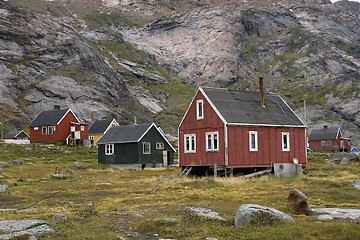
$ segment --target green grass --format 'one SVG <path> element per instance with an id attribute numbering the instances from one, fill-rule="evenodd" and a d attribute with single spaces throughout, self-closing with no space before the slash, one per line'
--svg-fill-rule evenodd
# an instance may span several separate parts
<path id="1" fill-rule="evenodd" d="M 277 178 L 273 176 L 266 176 L 247 180 L 235 178 L 217 178 L 206 182 L 201 178 L 179 178 L 180 169 L 173 168 L 146 169 L 142 171 L 121 170 L 97 164 L 97 151 L 84 147 L 34 144 L 22 146 L 0 144 L 0 161 L 17 160 L 24 160 L 25 164 L 1 166 L 4 171 L 0 183 L 9 185 L 9 194 L 0 194 L 0 208 L 20 208 L 28 206 L 53 193 L 58 193 L 22 211 L 7 211 L 1 213 L 2 219 L 45 219 L 57 232 L 48 235 L 43 239 L 114 239 L 118 236 L 127 237 L 125 233 L 138 232 L 142 239 L 174 238 L 179 239 L 204 239 L 208 237 L 223 239 L 354 239 L 360 235 L 360 229 L 357 224 L 346 222 L 317 222 L 310 216 L 290 214 L 285 205 L 290 189 L 296 188 L 307 195 L 311 207 L 325 206 L 359 208 L 360 191 L 345 181 L 359 178 L 360 163 L 330 167 L 326 164 L 327 154 L 310 153 L 306 174 L 293 178 Z M 275 220 L 271 225 L 264 225 L 259 222 L 236 228 L 232 227 L 237 209 L 243 204 L 249 203 L 258 204 L 276 208 L 289 214 L 295 219 L 293 224 Z M 227 220 L 226 223 L 185 216 L 180 206 L 204 207 L 214 210 Z M 69 221 L 59 224 L 51 224 L 51 219 L 57 212 L 69 215 Z M 95 205 L 96 212 L 91 213 L 81 207 L 89 200 Z M 54 179 L 51 176 L 56 170 L 68 176 L 63 180 Z M 72 166 L 76 160 L 87 169 L 77 169 Z M 165 218 L 177 218 L 176 222 L 168 222 Z M 25 151 L 26 146 L 32 151 Z"/>

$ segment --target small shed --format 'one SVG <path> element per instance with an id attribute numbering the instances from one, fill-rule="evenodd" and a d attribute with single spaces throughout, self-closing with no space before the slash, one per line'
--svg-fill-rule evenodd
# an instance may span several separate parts
<path id="1" fill-rule="evenodd" d="M 101 119 L 103 120 L 98 120 L 94 121 L 92 125 L 90 127 L 88 132 L 90 143 L 90 144 L 94 146 L 96 145 L 98 140 L 112 127 L 115 126 L 119 126 L 118 122 L 114 119 Z"/>
<path id="2" fill-rule="evenodd" d="M 121 126 L 115 126 L 109 129 L 98 141 L 98 163 L 114 165 L 121 167 L 135 169 L 142 169 L 146 167 L 166 167 L 174 163 L 174 154 L 175 150 L 169 142 L 159 130 L 154 123 L 149 124 L 145 124 Z"/>
<path id="3" fill-rule="evenodd" d="M 359 149 L 355 147 L 351 148 L 350 152 L 359 153 Z"/>
<path id="4" fill-rule="evenodd" d="M 309 137 L 309 148 L 314 151 L 350 151 L 351 149 L 351 142 L 349 138 L 345 138 L 343 137 L 341 129 L 339 127 L 333 128 L 329 128 L 326 124 L 323 128 L 319 129 L 315 129 L 311 130 Z"/>
<path id="5" fill-rule="evenodd" d="M 7 133 L 4 137 L 5 139 L 9 139 L 24 140 L 29 140 L 30 138 L 28 134 L 23 130 L 19 131 L 21 132 L 13 132 Z"/>

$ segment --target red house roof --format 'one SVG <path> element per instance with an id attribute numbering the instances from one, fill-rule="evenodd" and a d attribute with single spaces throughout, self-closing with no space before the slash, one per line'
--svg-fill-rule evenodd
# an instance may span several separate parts
<path id="1" fill-rule="evenodd" d="M 43 111 L 31 122 L 29 126 L 32 127 L 47 126 L 51 126 L 58 125 L 67 114 L 68 112 L 72 112 L 72 113 L 78 122 L 80 122 L 78 118 L 76 116 L 72 111 L 71 109 L 64 109 L 62 110 L 57 110 Z"/>

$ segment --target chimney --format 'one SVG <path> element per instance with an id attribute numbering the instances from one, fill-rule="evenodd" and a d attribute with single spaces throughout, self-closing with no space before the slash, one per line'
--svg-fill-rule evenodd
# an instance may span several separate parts
<path id="1" fill-rule="evenodd" d="M 54 105 L 54 110 L 60 110 L 60 105 Z"/>
<path id="2" fill-rule="evenodd" d="M 259 81 L 260 95 L 260 103 L 261 107 L 265 107 L 264 103 L 264 99 L 263 84 L 263 77 L 259 77 Z"/>

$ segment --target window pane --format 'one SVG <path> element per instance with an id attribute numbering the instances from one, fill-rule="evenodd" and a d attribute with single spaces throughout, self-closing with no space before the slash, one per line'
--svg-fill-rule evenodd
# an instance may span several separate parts
<path id="1" fill-rule="evenodd" d="M 198 105 L 198 116 L 201 117 L 202 117 L 202 109 L 203 111 L 202 106 L 202 102 L 199 102 Z"/>
<path id="2" fill-rule="evenodd" d="M 194 151 L 195 151 L 195 138 L 193 135 L 191 138 L 191 150 Z"/>
<path id="3" fill-rule="evenodd" d="M 190 141 L 189 137 L 186 137 L 186 143 L 185 150 L 188 151 L 190 150 Z"/>
<path id="4" fill-rule="evenodd" d="M 287 143 L 287 136 L 285 133 L 283 136 L 283 148 L 286 149 L 288 148 Z"/>
<path id="5" fill-rule="evenodd" d="M 207 149 L 210 150 L 212 149 L 212 145 L 211 136 L 210 134 L 208 135 L 207 136 Z"/>
<path id="6" fill-rule="evenodd" d="M 251 148 L 254 149 L 256 148 L 255 138 L 255 134 L 251 134 Z"/>
<path id="7" fill-rule="evenodd" d="M 217 140 L 218 136 L 217 134 L 214 134 L 214 150 L 218 150 L 218 138 Z"/>

